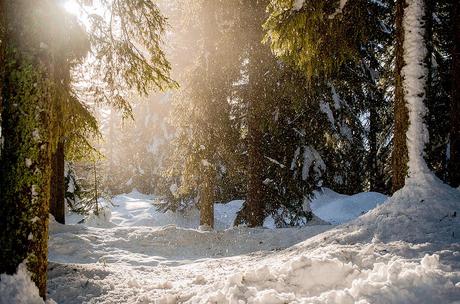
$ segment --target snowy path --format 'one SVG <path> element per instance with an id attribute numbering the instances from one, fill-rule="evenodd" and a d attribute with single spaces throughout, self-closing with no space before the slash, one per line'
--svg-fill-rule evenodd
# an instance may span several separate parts
<path id="1" fill-rule="evenodd" d="M 82 303 L 91 299 L 93 303 L 152 303 L 163 296 L 175 298 L 176 293 L 197 285 L 201 286 L 207 282 L 215 282 L 224 278 L 226 274 L 239 268 L 243 265 L 251 265 L 275 251 L 285 248 L 331 228 L 328 226 L 315 226 L 299 229 L 270 230 L 266 229 L 234 229 L 222 232 L 205 232 L 168 226 L 159 228 L 145 227 L 130 227 L 96 228 L 80 226 L 62 226 L 54 223 L 50 240 L 50 250 L 49 283 L 50 297 L 59 303 Z"/>
<path id="2" fill-rule="evenodd" d="M 457 215 L 460 209 L 460 192 L 427 179 L 409 186 L 397 193 L 386 203 L 350 223 L 340 226 L 313 226 L 300 229 L 233 229 L 216 232 L 205 232 L 172 226 L 157 227 L 129 226 L 138 223 L 136 216 L 144 221 L 151 209 L 138 200 L 132 213 L 114 209 L 112 224 L 104 228 L 52 224 L 50 241 L 49 296 L 58 303 L 247 303 L 255 304 L 269 303 L 358 303 L 362 304 L 397 303 L 460 303 L 460 219 Z M 127 221 L 126 214 L 136 214 Z"/>
<path id="3" fill-rule="evenodd" d="M 172 214 L 158 214 L 152 206 L 150 197 L 138 194 L 117 197 L 108 222 L 89 218 L 87 225 L 61 225 L 54 222 L 50 223 L 49 261 L 49 296 L 58 303 L 174 303 L 183 301 L 192 296 L 194 289 L 201 289 L 208 284 L 222 280 L 231 272 L 239 269 L 244 265 L 251 265 L 273 253 L 289 247 L 332 228 L 330 225 L 313 226 L 278 230 L 237 228 L 220 231 L 207 232 L 186 228 L 179 228 L 174 225 L 156 226 L 172 221 L 186 227 L 196 225 L 195 213 L 179 216 Z M 219 224 L 221 228 L 233 220 L 226 216 L 235 216 L 218 209 Z M 235 214 L 235 206 L 229 205 L 225 210 Z M 80 218 L 71 218 L 70 222 L 76 222 Z"/>

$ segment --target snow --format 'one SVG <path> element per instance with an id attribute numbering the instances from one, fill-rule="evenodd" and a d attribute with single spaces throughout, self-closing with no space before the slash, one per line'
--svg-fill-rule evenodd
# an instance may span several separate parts
<path id="1" fill-rule="evenodd" d="M 301 10 L 304 4 L 305 0 L 294 0 L 293 3 L 292 11 L 293 9 L 293 11 L 297 11 Z"/>
<path id="2" fill-rule="evenodd" d="M 336 125 L 335 124 L 335 120 L 332 112 L 330 108 L 329 104 L 323 101 L 320 101 L 320 111 L 327 115 L 328 119 L 332 126 Z"/>
<path id="3" fill-rule="evenodd" d="M 383 203 L 388 198 L 385 195 L 373 192 L 359 193 L 355 195 L 349 196 L 336 193 L 330 189 L 324 188 L 320 191 L 315 192 L 315 196 L 310 205 L 314 214 L 323 220 L 332 224 L 342 224 L 356 218 Z"/>
<path id="4" fill-rule="evenodd" d="M 326 170 L 326 166 L 320 155 L 318 151 L 312 147 L 308 146 L 304 146 L 304 158 L 302 170 L 302 180 L 306 181 L 308 177 L 311 169 L 312 169 L 316 176 L 321 176 L 322 171 Z"/>
<path id="5" fill-rule="evenodd" d="M 38 289 L 32 281 L 29 274 L 25 263 L 19 264 L 18 270 L 16 274 L 12 275 L 0 274 L 0 304 L 36 304 L 43 303 L 42 299 L 39 295 Z"/>
<path id="6" fill-rule="evenodd" d="M 253 303 L 459 303 L 460 295 L 460 259 L 458 238 L 460 231 L 460 222 L 457 213 L 460 207 L 460 192 L 432 179 L 418 184 L 409 184 L 386 202 L 363 216 L 352 222 L 311 238 L 286 250 L 261 257 L 249 265 L 244 261 L 222 280 L 214 277 L 217 281 L 205 289 L 200 287 L 195 295 L 186 300 L 190 303 Z"/>
<path id="7" fill-rule="evenodd" d="M 413 180 L 390 198 L 375 193 L 363 193 L 350 196 L 339 194 L 326 188 L 317 193 L 311 204 L 313 212 L 336 205 L 334 220 L 341 221 L 373 206 L 378 206 L 363 215 L 339 226 L 326 225 L 283 229 L 255 229 L 243 227 L 212 231 L 207 231 L 177 226 L 188 222 L 170 214 L 161 220 L 147 216 L 158 215 L 151 205 L 155 198 L 135 192 L 115 198 L 111 208 L 110 227 L 94 227 L 86 225 L 62 225 L 50 220 L 48 297 L 59 303 L 334 303 L 460 303 L 460 217 L 460 192 L 443 184 L 435 177 L 428 178 Z M 35 292 L 22 269 L 16 276 L 2 276 L 0 294 L 17 294 L 32 297 Z M 216 217 L 222 222 L 230 223 L 243 201 L 233 201 L 229 205 L 216 205 Z M 166 218 L 176 224 L 162 225 Z"/>
<path id="8" fill-rule="evenodd" d="M 423 0 L 408 0 L 407 6 L 404 10 L 403 26 L 404 30 L 404 41 L 403 45 L 404 53 L 404 61 L 405 65 L 402 69 L 404 96 L 408 108 L 409 116 L 409 127 L 407 133 L 407 142 L 409 157 L 409 176 L 414 176 L 420 174 L 431 174 L 423 157 L 425 145 L 428 141 L 428 131 L 424 121 L 424 117 L 427 111 L 424 101 L 426 97 L 427 69 L 424 62 L 427 52 L 426 44 L 424 42 L 424 37 L 425 33 L 424 22 L 425 9 Z"/>

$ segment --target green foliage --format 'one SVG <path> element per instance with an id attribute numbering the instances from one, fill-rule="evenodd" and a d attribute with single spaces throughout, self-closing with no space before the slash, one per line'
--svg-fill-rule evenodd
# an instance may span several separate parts
<path id="1" fill-rule="evenodd" d="M 101 161 L 94 160 L 96 161 L 75 164 L 70 162 L 67 166 L 66 183 L 67 187 L 66 196 L 66 201 L 70 210 L 79 214 L 86 215 L 93 213 L 97 215 L 102 206 L 102 202 L 111 203 L 111 199 L 109 193 L 105 187 L 105 177 L 103 174 L 103 167 Z"/>
<path id="2" fill-rule="evenodd" d="M 90 94 L 92 100 L 98 104 L 110 105 L 122 111 L 125 117 L 131 117 L 132 109 L 126 97 L 131 90 L 141 94 L 148 94 L 151 90 L 173 88 L 178 85 L 169 77 L 170 65 L 161 47 L 163 34 L 166 28 L 166 20 L 161 14 L 157 6 L 153 1 L 145 0 L 128 1 L 114 0 L 104 0 L 100 3 L 104 10 L 103 14 L 87 12 L 83 1 L 81 1 L 82 7 L 86 12 L 90 26 L 87 33 L 91 47 L 91 56 L 85 66 L 75 73 L 74 77 L 84 83 L 90 79 L 92 84 L 84 86 L 85 94 Z"/>
<path id="3" fill-rule="evenodd" d="M 376 1 L 362 0 L 348 1 L 344 8 L 339 10 L 339 0 L 307 0 L 299 10 L 293 8 L 294 0 L 271 0 L 268 8 L 269 16 L 264 25 L 266 31 L 265 42 L 270 43 L 271 48 L 278 57 L 294 64 L 307 74 L 308 79 L 320 76 L 328 76 L 335 71 L 343 64 L 351 60 L 356 60 L 359 56 L 360 46 L 368 41 L 373 34 L 375 28 L 374 24 L 380 21 L 375 17 L 379 5 Z"/>
<path id="4" fill-rule="evenodd" d="M 426 104 L 428 109 L 428 113 L 426 120 L 430 135 L 429 141 L 426 146 L 426 161 L 432 171 L 442 180 L 448 181 L 447 171 L 449 147 L 449 140 L 451 124 L 451 106 L 452 98 L 451 94 L 452 82 L 452 70 L 451 72 L 452 60 L 451 51 L 453 48 L 451 36 L 452 36 L 452 16 L 451 16 L 453 1 L 433 1 L 432 35 L 429 50 L 431 53 L 432 62 L 430 64 L 430 70 L 429 74 L 430 82 L 428 89 Z"/>

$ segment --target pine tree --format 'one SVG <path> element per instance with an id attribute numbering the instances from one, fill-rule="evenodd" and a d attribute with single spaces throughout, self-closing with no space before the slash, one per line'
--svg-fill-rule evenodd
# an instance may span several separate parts
<path id="1" fill-rule="evenodd" d="M 237 58 L 233 49 L 235 45 L 228 38 L 231 34 L 232 29 L 226 29 L 224 25 L 228 17 L 228 6 L 220 6 L 214 1 L 209 0 L 202 3 L 194 3 L 197 10 L 186 10 L 186 14 L 195 13 L 194 20 L 198 20 L 190 30 L 195 33 L 195 41 L 192 45 L 197 49 L 187 54 L 196 54 L 195 61 L 190 63 L 185 67 L 186 73 L 178 77 L 183 80 L 183 88 L 175 95 L 171 117 L 173 124 L 177 131 L 176 137 L 173 141 L 172 153 L 167 170 L 167 179 L 171 183 L 164 188 L 169 199 L 169 203 L 164 206 L 165 210 L 178 210 L 198 205 L 201 216 L 200 222 L 204 226 L 213 227 L 213 203 L 231 196 L 234 177 L 229 173 L 238 171 L 233 168 L 237 145 L 236 139 L 238 130 L 231 117 L 232 89 L 233 74 L 240 74 L 238 67 L 231 59 Z M 192 34 L 188 32 L 185 39 L 189 39 Z"/>
<path id="2" fill-rule="evenodd" d="M 426 104 L 428 111 L 425 120 L 430 134 L 428 142 L 425 149 L 426 154 L 425 157 L 429 167 L 438 177 L 444 181 L 448 181 L 448 172 L 447 168 L 449 144 L 449 138 L 451 122 L 450 116 L 451 96 L 451 74 L 449 73 L 452 62 L 452 58 L 449 54 L 452 48 L 452 41 L 450 36 L 451 30 L 451 22 L 450 13 L 453 1 L 428 1 L 429 9 L 427 16 L 433 16 L 427 18 L 426 31 L 427 48 L 428 52 L 427 59 L 428 76 Z"/>
<path id="3" fill-rule="evenodd" d="M 63 14 L 56 17 L 56 21 L 66 25 L 59 28 L 60 32 L 59 37 L 68 37 L 68 30 L 72 31 L 71 39 L 68 39 L 67 44 L 58 47 L 53 57 L 55 65 L 60 67 L 54 71 L 53 80 L 56 87 L 56 92 L 54 98 L 54 114 L 57 118 L 52 127 L 58 139 L 56 146 L 52 147 L 51 172 L 51 188 L 49 208 L 51 213 L 58 223 L 65 224 L 65 147 L 69 137 L 81 130 L 85 130 L 89 126 L 92 133 L 97 133 L 97 128 L 92 125 L 94 117 L 86 111 L 81 111 L 81 107 L 78 107 L 79 102 L 72 93 L 71 84 L 71 71 L 77 64 L 81 64 L 82 60 L 86 55 L 89 49 L 87 38 L 83 28 L 78 23 L 75 17 L 68 14 Z M 77 148 L 83 150 L 88 147 L 85 145 Z M 79 116 L 79 120 L 71 119 L 75 116 Z M 73 124 L 68 125 L 69 121 Z"/>

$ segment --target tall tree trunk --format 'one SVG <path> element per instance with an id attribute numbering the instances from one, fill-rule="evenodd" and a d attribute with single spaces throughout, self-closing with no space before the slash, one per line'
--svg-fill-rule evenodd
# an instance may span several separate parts
<path id="1" fill-rule="evenodd" d="M 51 58 L 48 51 L 43 46 L 42 34 L 44 15 L 48 11 L 42 7 L 48 2 L 23 0 L 13 1 L 2 0 L 0 4 L 0 10 L 4 15 L 3 24 L 7 26 L 2 57 L 6 60 L 2 68 L 1 95 L 3 104 L 2 127 L 3 145 L 0 162 L 0 273 L 12 274 L 16 272 L 18 265 L 25 261 L 40 294 L 44 299 L 46 295 L 47 249 L 48 229 L 48 206 L 50 191 L 50 179 L 52 135 L 51 131 L 53 87 L 49 81 L 52 70 Z"/>
<path id="2" fill-rule="evenodd" d="M 205 180 L 202 185 L 202 188 L 200 198 L 200 225 L 205 227 L 214 228 L 214 199 L 215 201 L 214 192 L 214 181 L 215 179 L 212 172 L 205 172 Z M 214 169 L 209 169 L 205 171 L 211 171 Z"/>
<path id="3" fill-rule="evenodd" d="M 269 47 L 261 44 L 264 34 L 260 25 L 262 21 L 266 17 L 264 13 L 267 1 L 250 1 L 249 5 L 253 13 L 248 21 L 248 26 L 253 27 L 251 30 L 249 45 L 249 65 L 248 69 L 249 81 L 249 85 L 247 94 L 248 110 L 247 120 L 248 128 L 248 179 L 247 200 L 246 204 L 247 208 L 245 216 L 249 227 L 255 227 L 262 226 L 265 218 L 264 184 L 263 183 L 265 175 L 265 165 L 266 161 L 264 157 L 263 144 L 263 122 L 265 118 L 263 110 L 268 96 L 265 77 L 269 77 L 265 73 L 264 66 L 266 63 L 266 58 L 270 58 L 271 55 Z"/>
<path id="4" fill-rule="evenodd" d="M 65 224 L 65 165 L 64 142 L 59 140 L 57 147 L 52 156 L 52 169 L 51 184 L 50 207 L 50 214 L 52 214 L 58 223 Z"/>
<path id="5" fill-rule="evenodd" d="M 248 185 L 247 200 L 246 204 L 248 209 L 246 215 L 249 228 L 250 227 L 262 226 L 265 216 L 264 212 L 263 189 L 264 156 L 262 149 L 262 142 L 261 119 L 259 111 L 261 100 L 261 96 L 251 96 L 248 107 Z M 253 65 L 258 63 L 250 63 Z"/>
<path id="6" fill-rule="evenodd" d="M 54 70 L 53 77 L 53 81 L 55 85 L 55 92 L 53 109 L 54 111 L 53 115 L 59 119 L 54 119 L 52 127 L 58 140 L 57 144 L 53 146 L 51 165 L 51 189 L 49 207 L 50 205 L 50 212 L 58 223 L 65 224 L 65 137 L 65 124 L 64 120 L 66 116 L 66 106 L 69 102 L 70 80 L 71 79 L 69 62 L 72 58 L 67 58 L 68 55 L 64 49 L 58 49 L 53 55 L 53 61 L 58 68 Z"/>
<path id="7" fill-rule="evenodd" d="M 403 22 L 404 16 L 405 0 L 398 0 L 396 4 L 396 34 L 395 57 L 395 71 L 394 75 L 395 79 L 394 112 L 394 131 L 392 161 L 392 190 L 395 192 L 403 187 L 407 173 L 408 153 L 406 137 L 409 122 L 408 117 L 408 112 L 404 98 L 404 93 L 402 73 L 402 69 L 404 65 L 404 51 L 403 47 L 404 41 L 404 33 Z"/>
<path id="8" fill-rule="evenodd" d="M 449 178 L 451 186 L 456 187 L 460 187 L 460 4 L 458 0 L 454 0 L 453 3 L 452 15 L 451 15 L 453 27 L 453 39 L 452 62 L 452 90 L 451 113 L 450 151 L 449 170 Z"/>
<path id="9" fill-rule="evenodd" d="M 370 124 L 369 131 L 369 154 L 368 159 L 369 181 L 369 191 L 378 191 L 377 179 L 379 174 L 378 167 L 378 150 L 377 143 L 378 121 L 378 114 L 376 109 L 377 105 L 377 102 L 373 102 L 370 106 L 370 111 L 369 116 L 370 114 L 369 123 Z"/>
<path id="10" fill-rule="evenodd" d="M 427 37 L 430 33 L 426 27 L 431 17 L 429 13 L 431 5 L 425 0 L 399 0 L 397 4 L 396 26 L 397 30 L 396 58 L 395 111 L 395 136 L 393 160 L 393 190 L 397 190 L 404 186 L 407 176 L 416 180 L 431 172 L 424 158 L 424 152 L 428 139 L 428 132 L 425 122 L 427 93 L 429 84 L 429 72 L 426 65 L 431 59 L 429 57 Z M 402 129 L 408 130 L 403 138 Z"/>
<path id="11" fill-rule="evenodd" d="M 207 0 L 205 5 L 207 13 L 206 18 L 203 23 L 205 61 L 206 69 L 206 80 L 209 85 L 203 89 L 207 98 L 206 102 L 207 104 L 204 115 L 211 117 L 216 115 L 221 110 L 216 107 L 216 100 L 219 92 L 217 80 L 218 76 L 217 73 L 221 72 L 220 67 L 217 66 L 217 42 L 219 35 L 218 18 L 217 14 L 218 10 L 218 2 L 213 0 Z M 201 164 L 203 168 L 202 173 L 202 181 L 200 187 L 200 201 L 199 205 L 200 211 L 200 225 L 214 228 L 214 208 L 216 180 L 216 164 L 214 160 L 216 151 L 216 125 L 213 124 L 208 127 L 207 133 L 204 139 L 204 144 L 205 148 L 203 152 L 203 156 L 206 162 Z"/>

